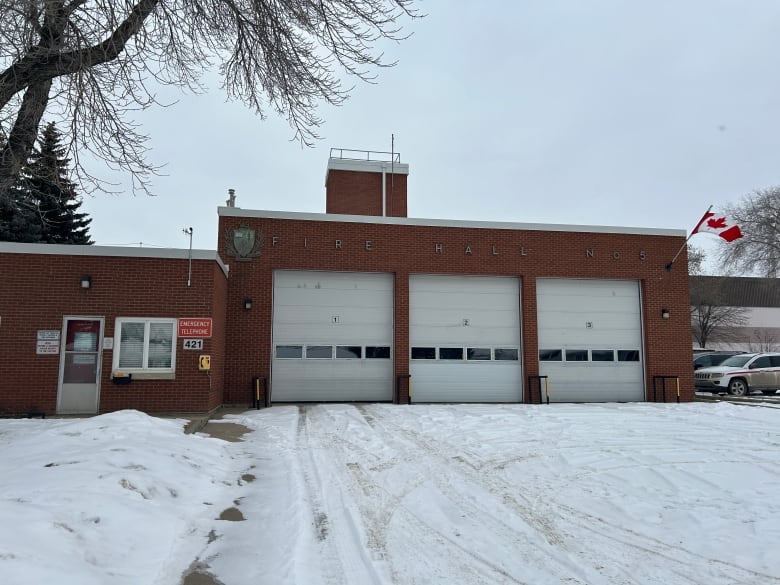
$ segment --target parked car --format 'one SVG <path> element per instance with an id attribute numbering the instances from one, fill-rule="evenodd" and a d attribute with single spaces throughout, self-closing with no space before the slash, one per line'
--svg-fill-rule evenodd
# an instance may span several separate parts
<path id="1" fill-rule="evenodd" d="M 740 351 L 719 350 L 696 354 L 693 360 L 694 371 L 702 368 L 720 365 L 723 361 L 732 356 L 744 353 Z"/>
<path id="2" fill-rule="evenodd" d="M 780 353 L 747 353 L 730 356 L 719 365 L 699 369 L 694 373 L 696 390 L 717 393 L 728 393 L 735 396 L 745 396 L 754 390 L 760 391 L 765 394 L 774 394 L 780 387 Z"/>

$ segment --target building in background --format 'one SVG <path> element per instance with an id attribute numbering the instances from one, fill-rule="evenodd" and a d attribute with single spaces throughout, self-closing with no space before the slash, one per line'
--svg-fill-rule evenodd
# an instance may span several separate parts
<path id="1" fill-rule="evenodd" d="M 702 327 L 699 323 L 698 313 L 700 305 L 715 315 L 712 332 L 706 345 L 707 349 L 720 350 L 735 350 L 753 352 L 780 351 L 780 278 L 766 278 L 712 276 L 690 276 L 691 303 L 693 315 L 693 345 L 698 348 L 697 327 Z"/>

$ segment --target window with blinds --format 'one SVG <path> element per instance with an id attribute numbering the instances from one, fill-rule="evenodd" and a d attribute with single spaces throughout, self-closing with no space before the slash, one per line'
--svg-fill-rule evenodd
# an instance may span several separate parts
<path id="1" fill-rule="evenodd" d="M 173 341 L 173 325 L 169 323 L 150 322 L 149 325 L 149 338 L 147 367 L 152 369 L 155 368 L 170 368 L 172 363 Z"/>
<path id="2" fill-rule="evenodd" d="M 153 372 L 170 373 L 174 371 L 175 349 L 175 337 L 176 319 L 151 319 L 121 318 L 116 320 L 115 336 L 118 340 L 118 346 L 114 352 L 114 368 L 129 372 Z"/>
<path id="3" fill-rule="evenodd" d="M 145 326 L 144 322 L 128 322 L 120 325 L 119 332 L 119 362 L 118 364 L 120 368 L 144 368 L 144 363 L 143 358 L 145 338 Z"/>

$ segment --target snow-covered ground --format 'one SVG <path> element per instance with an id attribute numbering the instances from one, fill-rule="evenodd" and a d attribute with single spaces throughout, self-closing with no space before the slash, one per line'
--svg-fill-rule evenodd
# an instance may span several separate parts
<path id="1" fill-rule="evenodd" d="M 4 584 L 162 585 L 212 582 L 228 585 L 597 584 L 719 585 L 780 583 L 780 408 L 714 403 L 681 404 L 493 405 L 339 405 L 279 406 L 225 417 L 224 422 L 242 424 L 252 430 L 238 443 L 182 432 L 184 421 L 150 417 L 136 411 L 124 411 L 86 419 L 0 420 L 0 582 Z"/>

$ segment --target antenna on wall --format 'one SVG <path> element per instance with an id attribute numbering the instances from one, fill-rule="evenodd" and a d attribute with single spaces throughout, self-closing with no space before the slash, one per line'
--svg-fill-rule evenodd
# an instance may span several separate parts
<path id="1" fill-rule="evenodd" d="M 192 259 L 192 242 L 193 228 L 189 227 L 182 230 L 184 234 L 189 236 L 189 243 L 188 266 L 188 270 L 187 287 L 191 286 Z"/>

